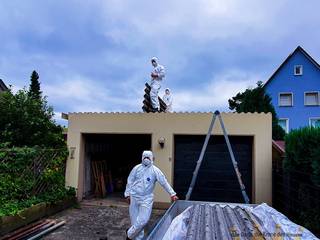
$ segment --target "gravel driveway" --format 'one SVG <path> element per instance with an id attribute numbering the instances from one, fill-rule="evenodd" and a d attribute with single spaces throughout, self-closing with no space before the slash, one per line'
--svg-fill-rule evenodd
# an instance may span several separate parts
<path id="1" fill-rule="evenodd" d="M 128 210 L 128 205 L 121 202 L 108 202 L 101 200 L 93 200 L 95 201 L 83 202 L 80 206 L 80 208 L 71 208 L 50 217 L 50 219 L 55 219 L 59 221 L 65 220 L 66 224 L 43 238 L 46 240 L 59 240 L 72 239 L 76 240 L 93 239 L 103 239 L 107 238 L 109 240 L 121 240 L 125 239 L 125 231 L 130 225 Z M 146 228 L 145 227 L 146 232 L 150 231 L 165 212 L 164 210 L 153 210 L 151 218 Z"/>

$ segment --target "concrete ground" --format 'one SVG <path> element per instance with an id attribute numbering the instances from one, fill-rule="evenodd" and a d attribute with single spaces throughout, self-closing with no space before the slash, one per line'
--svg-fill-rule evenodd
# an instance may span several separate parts
<path id="1" fill-rule="evenodd" d="M 59 221 L 65 220 L 66 224 L 43 238 L 46 240 L 66 240 L 64 239 L 76 240 L 95 239 L 122 240 L 126 238 L 125 231 L 130 225 L 130 222 L 128 210 L 128 205 L 123 200 L 117 199 L 94 199 L 82 201 L 79 208 L 71 208 L 51 216 L 50 219 L 55 219 Z M 165 212 L 164 210 L 153 210 L 151 218 L 145 229 L 146 233 L 150 231 Z"/>

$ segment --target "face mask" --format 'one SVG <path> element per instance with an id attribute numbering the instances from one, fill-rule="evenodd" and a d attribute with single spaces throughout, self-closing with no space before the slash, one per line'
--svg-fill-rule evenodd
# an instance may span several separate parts
<path id="1" fill-rule="evenodd" d="M 142 161 L 143 165 L 148 166 L 151 164 L 151 160 L 148 158 L 144 158 Z"/>

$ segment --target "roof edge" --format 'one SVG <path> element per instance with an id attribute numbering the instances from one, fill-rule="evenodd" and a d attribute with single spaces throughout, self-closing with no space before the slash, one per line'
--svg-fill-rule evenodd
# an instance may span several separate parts
<path id="1" fill-rule="evenodd" d="M 176 114 L 180 115 L 187 114 L 212 114 L 215 112 L 203 112 L 197 111 L 199 112 L 192 111 L 190 112 L 173 112 L 167 113 L 163 112 L 157 113 L 136 112 L 70 112 L 66 115 L 73 115 L 113 115 L 117 114 L 120 115 L 130 114 L 134 115 L 143 114 L 150 114 L 148 115 L 155 114 L 172 114 L 172 115 Z M 239 113 L 235 112 L 220 112 L 220 114 L 228 114 L 247 115 L 257 115 L 255 114 L 264 115 L 268 115 L 272 113 L 256 112 L 249 112 L 245 113 L 243 112 Z"/>
<path id="2" fill-rule="evenodd" d="M 9 89 L 3 81 L 4 80 L 0 79 L 0 90 L 4 91 L 8 91 Z"/>
<path id="3" fill-rule="evenodd" d="M 278 152 L 282 154 L 282 155 L 285 154 L 285 149 L 281 148 L 283 147 L 281 146 L 274 140 L 272 140 L 272 144 Z"/>
<path id="4" fill-rule="evenodd" d="M 273 78 L 280 70 L 285 64 L 297 51 L 301 51 L 304 56 L 320 70 L 320 64 L 309 54 L 299 45 L 298 45 L 296 49 L 291 53 L 289 55 L 280 65 L 264 84 L 263 87 L 264 88 L 271 82 Z"/>

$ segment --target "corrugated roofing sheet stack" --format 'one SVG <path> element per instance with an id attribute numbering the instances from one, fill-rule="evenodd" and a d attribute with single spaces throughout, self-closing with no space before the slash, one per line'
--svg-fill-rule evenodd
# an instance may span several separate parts
<path id="1" fill-rule="evenodd" d="M 145 92 L 143 104 L 142 110 L 147 113 L 152 112 L 152 107 L 150 98 L 150 94 L 151 88 L 149 84 L 147 82 L 145 85 Z M 158 96 L 160 107 L 160 112 L 165 112 L 165 111 L 167 107 L 163 100 L 159 97 Z"/>
<path id="2" fill-rule="evenodd" d="M 225 206 L 217 204 L 213 205 L 209 204 L 200 204 L 192 207 L 190 221 L 188 225 L 187 236 L 187 240 L 192 240 L 201 239 L 205 240 L 218 239 L 224 239 L 228 240 L 237 239 L 252 239 L 254 235 L 257 239 L 265 239 L 262 235 L 259 229 L 259 222 L 251 213 L 246 211 L 245 209 L 238 206 L 234 207 L 230 207 L 229 205 L 225 205 Z"/>
<path id="3" fill-rule="evenodd" d="M 203 202 L 179 200 L 172 205 L 160 220 L 157 225 L 148 236 L 146 240 L 169 240 L 173 239 L 202 240 L 225 240 L 223 239 L 232 240 L 260 240 L 264 239 L 268 240 L 283 239 L 319 239 L 307 229 L 291 221 L 285 216 L 265 203 L 257 205 L 249 204 Z"/>

